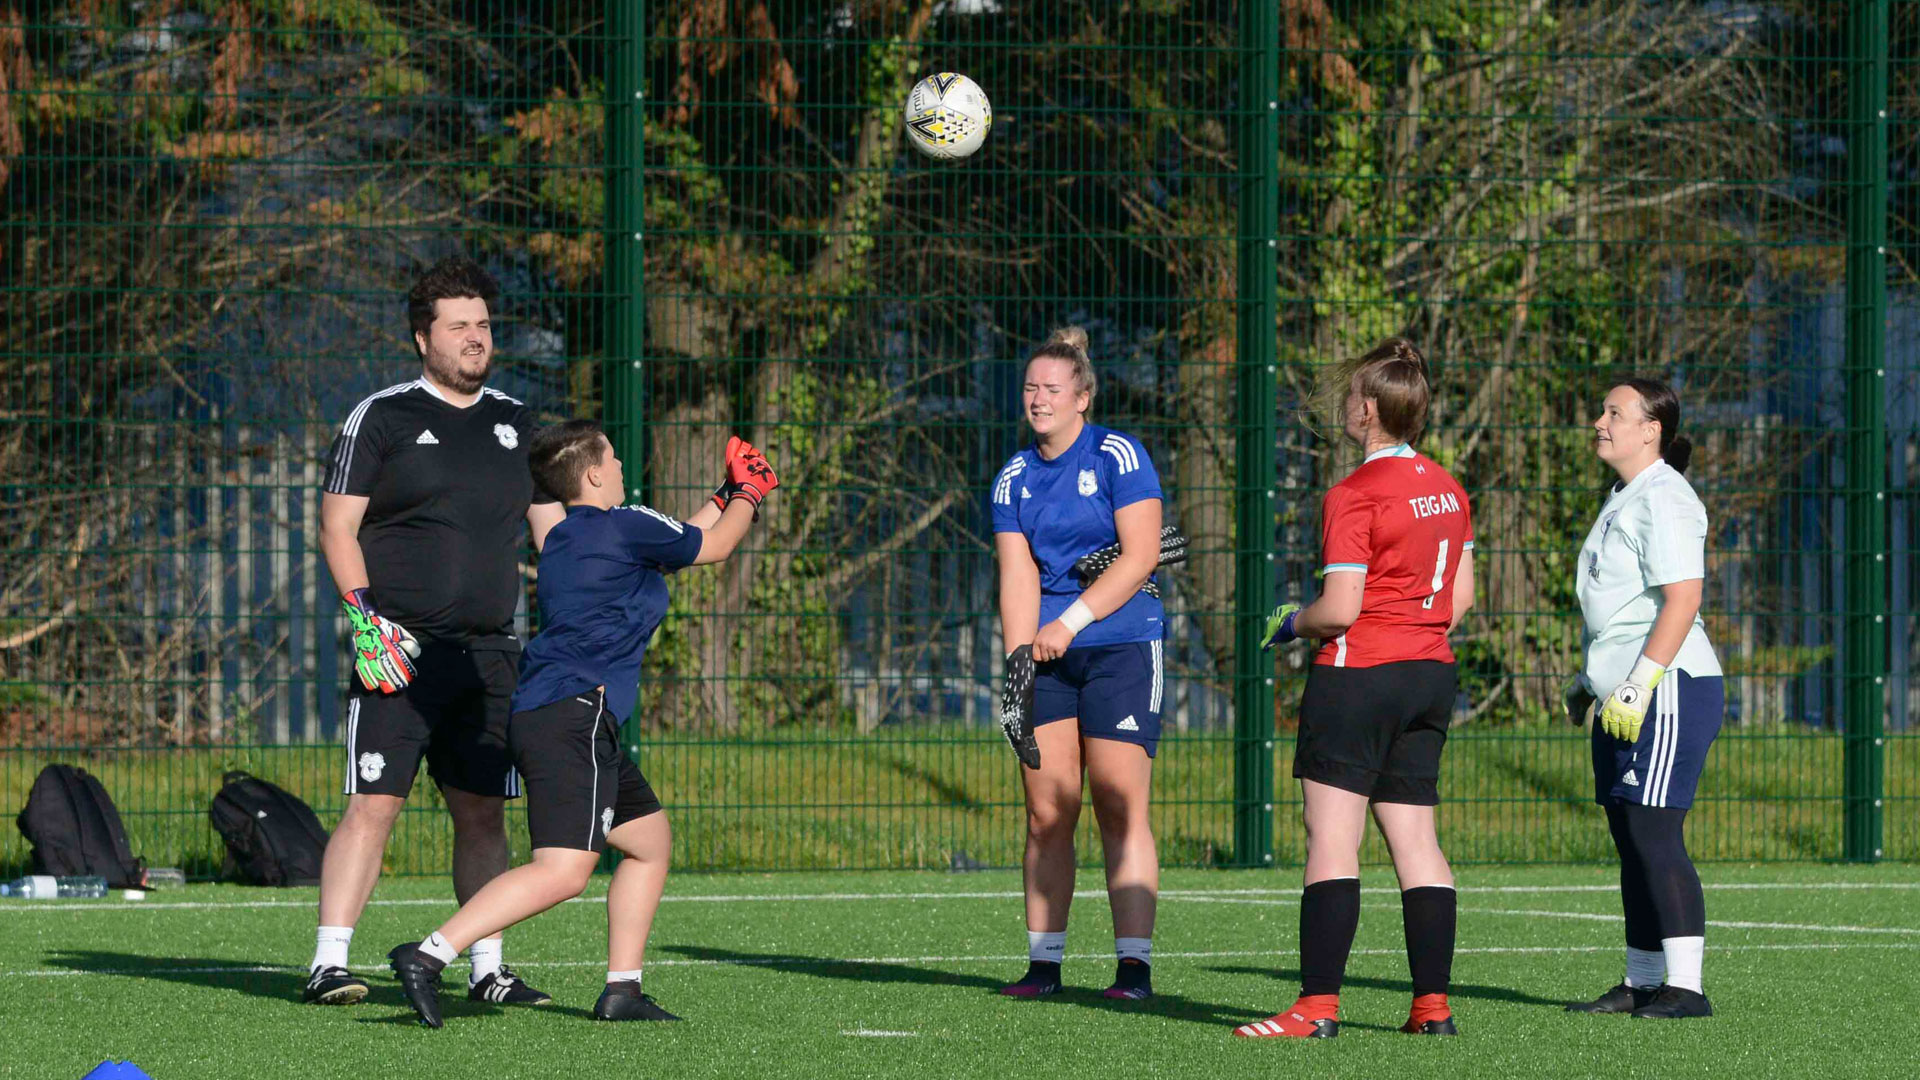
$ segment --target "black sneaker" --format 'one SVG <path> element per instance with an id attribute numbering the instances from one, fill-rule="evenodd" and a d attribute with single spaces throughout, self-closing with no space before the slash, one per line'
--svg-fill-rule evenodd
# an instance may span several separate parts
<path id="1" fill-rule="evenodd" d="M 1017 982 L 1002 988 L 1000 992 L 1003 996 L 1034 998 L 1052 994 L 1062 990 L 1060 962 L 1031 961 L 1027 973 Z"/>
<path id="2" fill-rule="evenodd" d="M 642 993 L 638 981 L 609 982 L 593 1008 L 594 1019 L 608 1021 L 677 1021 L 681 1018 L 661 1008 L 649 995 Z"/>
<path id="3" fill-rule="evenodd" d="M 410 942 L 395 947 L 389 952 L 390 966 L 398 978 L 409 1001 L 423 1025 L 433 1028 L 443 1027 L 438 995 L 445 963 L 421 952 L 417 942 Z"/>
<path id="4" fill-rule="evenodd" d="M 491 973 L 469 987 L 469 1000 L 501 1004 L 542 1005 L 549 1004 L 552 1000 L 550 995 L 532 988 L 517 976 L 510 968 L 503 964 L 496 973 Z"/>
<path id="5" fill-rule="evenodd" d="M 365 981 L 354 976 L 343 966 L 324 966 L 313 969 L 303 993 L 303 1002 L 330 1005 L 349 1005 L 358 1003 L 366 997 L 369 987 Z"/>
<path id="6" fill-rule="evenodd" d="M 1452 1016 L 1439 1020 L 1429 1020 L 1415 1023 L 1411 1018 L 1399 1029 L 1400 1033 L 1436 1036 L 1455 1036 L 1459 1034 Z"/>
<path id="7" fill-rule="evenodd" d="M 1118 961 L 1114 984 L 1102 992 L 1104 998 L 1119 1000 L 1143 1000 L 1152 997 L 1150 964 L 1135 958 L 1129 958 Z"/>
<path id="8" fill-rule="evenodd" d="M 1596 1014 L 1632 1013 L 1654 1001 L 1658 987 L 1633 988 L 1622 983 L 1614 986 L 1592 1001 L 1571 1003 L 1565 1006 L 1565 1011 Z"/>
<path id="9" fill-rule="evenodd" d="M 1700 1018 L 1713 1016 L 1713 1012 L 1708 999 L 1701 993 L 1670 985 L 1661 985 L 1650 1002 L 1633 1010 L 1631 1015 L 1636 1018 L 1660 1019 Z"/>

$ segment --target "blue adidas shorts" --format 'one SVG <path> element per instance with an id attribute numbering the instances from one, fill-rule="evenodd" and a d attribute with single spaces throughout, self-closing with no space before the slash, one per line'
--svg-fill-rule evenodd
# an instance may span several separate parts
<path id="1" fill-rule="evenodd" d="M 1081 737 L 1127 742 L 1142 746 L 1150 757 L 1155 755 L 1160 737 L 1164 683 L 1161 640 L 1069 649 L 1060 658 L 1035 666 L 1035 726 L 1077 717 Z"/>
<path id="2" fill-rule="evenodd" d="M 1591 742 L 1596 801 L 1603 806 L 1619 801 L 1651 807 L 1690 808 L 1711 746 L 1722 725 L 1724 710 L 1724 685 L 1722 677 L 1695 677 L 1674 669 L 1654 688 L 1654 700 L 1645 718 L 1637 741 L 1630 745 L 1606 734 L 1595 720 Z"/>

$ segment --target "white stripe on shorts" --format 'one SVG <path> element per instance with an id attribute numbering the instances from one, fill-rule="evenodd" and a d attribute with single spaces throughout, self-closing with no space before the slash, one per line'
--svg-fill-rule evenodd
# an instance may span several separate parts
<path id="1" fill-rule="evenodd" d="M 356 793 L 357 781 L 357 727 L 360 699 L 356 697 L 350 697 L 348 711 L 346 749 L 346 780 L 343 793 L 350 795 Z"/>
<path id="2" fill-rule="evenodd" d="M 1655 699 L 1656 711 L 1659 717 L 1655 745 L 1655 768 L 1657 772 L 1657 781 L 1650 792 L 1652 800 L 1648 805 L 1666 808 L 1677 748 L 1680 722 L 1679 713 L 1679 672 L 1671 672 L 1656 689 Z"/>
<path id="3" fill-rule="evenodd" d="M 599 808 L 597 804 L 598 776 L 597 745 L 597 735 L 601 712 L 604 707 L 604 691 L 597 702 L 588 736 L 588 750 L 593 769 L 593 784 L 589 807 L 589 826 L 585 847 L 588 851 L 593 849 L 592 840 L 599 817 Z"/>
<path id="4" fill-rule="evenodd" d="M 1159 640 L 1150 641 L 1152 662 L 1152 682 L 1149 711 L 1156 713 L 1161 711 L 1163 684 L 1163 642 Z"/>

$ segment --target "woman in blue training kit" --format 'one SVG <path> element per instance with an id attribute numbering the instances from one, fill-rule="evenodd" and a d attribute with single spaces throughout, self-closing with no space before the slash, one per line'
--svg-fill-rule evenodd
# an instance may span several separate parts
<path id="1" fill-rule="evenodd" d="M 1163 497 L 1153 464 L 1138 441 L 1085 420 L 1096 387 L 1083 329 L 1059 330 L 1028 362 L 1022 401 L 1035 441 L 1005 464 L 992 487 L 991 507 L 999 574 L 999 610 L 1006 649 L 1031 644 L 1035 666 L 1033 718 L 1042 767 L 1022 770 L 1028 823 L 1024 870 L 1030 965 L 1024 978 L 1002 991 L 1009 996 L 1036 997 L 1058 991 L 1075 873 L 1074 831 L 1080 814 L 1083 769 L 1101 834 L 1116 939 L 1117 973 L 1107 998 L 1139 1000 L 1151 995 L 1150 965 L 1159 871 L 1148 811 L 1152 764 L 1161 725 L 1163 609 L 1159 599 L 1142 591 L 1158 563 Z M 1084 589 L 1071 570 L 1076 559 L 1118 541 L 1122 555 Z"/>
<path id="2" fill-rule="evenodd" d="M 1597 801 L 1603 806 L 1621 861 L 1620 883 L 1625 917 L 1626 976 L 1594 1001 L 1570 1004 L 1569 1011 L 1628 1014 L 1648 1020 L 1712 1016 L 1701 982 L 1705 919 L 1703 889 L 1684 843 L 1683 825 L 1712 743 L 1721 728 L 1724 701 L 1722 673 L 1700 617 L 1708 520 L 1704 507 L 1683 475 L 1691 455 L 1690 441 L 1678 433 L 1681 412 L 1673 389 L 1654 380 L 1630 379 L 1611 389 L 1594 424 L 1596 453 L 1619 475 L 1580 553 L 1577 588 L 1585 623 L 1582 671 L 1565 693 L 1570 721 L 1583 724 L 1597 700 L 1602 704 L 1591 735 Z"/>

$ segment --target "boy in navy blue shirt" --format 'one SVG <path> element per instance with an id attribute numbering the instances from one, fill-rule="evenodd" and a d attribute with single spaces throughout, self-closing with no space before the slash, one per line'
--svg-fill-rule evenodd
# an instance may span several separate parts
<path id="1" fill-rule="evenodd" d="M 623 853 L 608 893 L 609 965 L 606 989 L 592 1012 L 602 1020 L 677 1020 L 641 991 L 641 966 L 650 925 L 662 895 L 671 847 L 670 830 L 654 790 L 621 748 L 617 730 L 634 708 L 643 653 L 669 606 L 664 573 L 725 560 L 744 537 L 762 499 L 779 483 L 765 457 L 738 438 L 730 439 L 726 455 L 727 480 L 700 511 L 683 523 L 645 506 L 619 506 L 627 490 L 620 462 L 597 422 L 578 419 L 538 432 L 529 450 L 529 466 L 540 486 L 566 502 L 566 517 L 547 534 L 537 587 L 542 629 L 525 650 L 507 735 L 510 750 L 526 789 L 533 861 L 493 879 L 434 934 L 391 951 L 391 963 L 423 1025 L 442 1027 L 437 994 L 442 967 L 469 944 L 572 898 L 584 889 L 602 851 L 609 845 Z"/>

